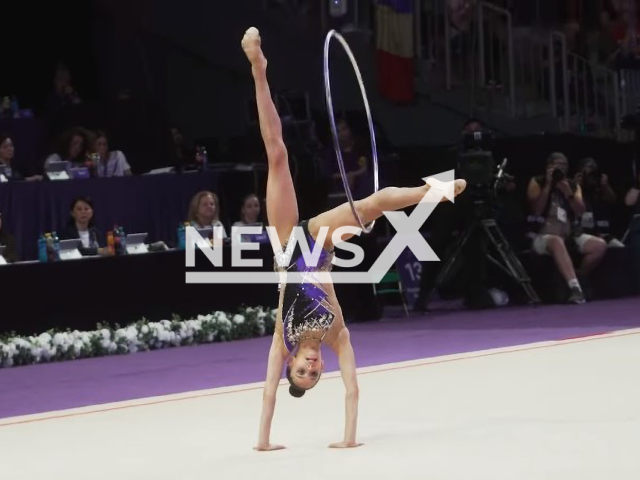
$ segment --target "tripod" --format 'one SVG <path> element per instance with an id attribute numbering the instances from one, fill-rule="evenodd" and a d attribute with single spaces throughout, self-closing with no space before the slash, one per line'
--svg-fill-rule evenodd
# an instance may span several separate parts
<path id="1" fill-rule="evenodd" d="M 443 283 L 448 274 L 456 263 L 469 239 L 478 231 L 488 239 L 489 245 L 493 247 L 498 254 L 498 258 L 491 254 L 488 248 L 485 254 L 487 258 L 521 286 L 532 304 L 539 304 L 540 300 L 526 271 L 519 260 L 491 214 L 487 214 L 483 207 L 486 207 L 485 201 L 481 200 L 476 203 L 476 211 L 472 222 L 454 245 L 452 253 L 447 259 L 426 299 L 426 305 L 428 305 L 435 292 Z"/>

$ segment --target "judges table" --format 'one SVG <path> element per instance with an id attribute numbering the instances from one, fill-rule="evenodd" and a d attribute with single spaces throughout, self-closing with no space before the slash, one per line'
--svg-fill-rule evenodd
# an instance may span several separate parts
<path id="1" fill-rule="evenodd" d="M 107 257 L 93 257 L 49 263 L 34 262 L 0 266 L 0 285 L 4 286 L 0 305 L 0 332 L 14 331 L 20 334 L 36 334 L 53 327 L 86 330 L 94 329 L 98 322 L 125 325 L 145 317 L 150 320 L 170 319 L 173 313 L 183 316 L 203 314 L 217 310 L 232 312 L 242 305 L 277 307 L 278 289 L 275 284 L 186 284 L 186 271 L 230 271 L 231 267 L 214 268 L 202 252 L 196 250 L 196 266 L 187 270 L 184 251 L 171 250 L 164 252 Z M 371 284 L 356 285 L 336 285 L 336 292 L 341 302 L 346 321 L 359 321 L 377 318 L 378 314 Z M 241 257 L 262 259 L 262 267 L 244 270 L 273 271 L 273 254 L 270 245 L 264 243 L 258 251 L 244 251 Z M 230 265 L 231 247 L 225 246 L 223 252 L 223 265 Z"/>
<path id="2" fill-rule="evenodd" d="M 222 220 L 232 224 L 237 218 L 241 199 L 245 194 L 259 191 L 263 179 L 259 167 L 238 165 L 234 168 L 177 174 L 161 174 L 114 178 L 96 178 L 58 181 L 0 183 L 0 211 L 3 215 L 3 225 L 15 238 L 20 260 L 37 260 L 37 240 L 42 233 L 54 231 L 63 232 L 69 219 L 70 204 L 73 199 L 80 196 L 89 196 L 94 204 L 96 226 L 102 235 L 101 241 L 104 247 L 106 232 L 116 224 L 124 227 L 127 233 L 148 233 L 148 242 L 163 241 L 174 245 L 178 223 L 186 220 L 189 203 L 194 194 L 202 190 L 210 190 L 217 193 L 221 202 Z"/>

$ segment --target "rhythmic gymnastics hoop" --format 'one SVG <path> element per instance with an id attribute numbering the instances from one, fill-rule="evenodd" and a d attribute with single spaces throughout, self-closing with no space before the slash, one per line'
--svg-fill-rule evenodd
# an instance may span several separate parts
<path id="1" fill-rule="evenodd" d="M 324 74 L 325 96 L 329 117 L 334 146 L 345 191 L 353 213 L 363 232 L 367 234 L 371 232 L 375 224 L 375 220 L 364 226 L 363 221 L 356 209 L 351 191 L 348 183 L 342 154 L 339 143 L 332 99 L 329 66 L 329 50 L 332 38 L 334 38 L 342 45 L 350 60 L 358 81 L 366 112 L 370 135 L 371 143 L 372 157 L 374 169 L 374 193 L 378 191 L 379 187 L 378 170 L 378 159 L 376 141 L 372 118 L 365 88 L 358 65 L 350 48 L 342 35 L 334 30 L 331 30 L 326 37 L 324 45 Z"/>

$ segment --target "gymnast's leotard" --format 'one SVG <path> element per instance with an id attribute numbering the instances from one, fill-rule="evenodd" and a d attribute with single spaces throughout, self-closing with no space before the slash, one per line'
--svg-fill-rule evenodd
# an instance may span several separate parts
<path id="1" fill-rule="evenodd" d="M 289 352 L 293 351 L 304 334 L 312 331 L 326 334 L 335 319 L 335 312 L 328 298 L 329 294 L 320 282 L 314 277 L 314 272 L 327 272 L 331 270 L 333 255 L 333 250 L 322 249 L 317 266 L 307 266 L 302 251 L 298 242 L 288 242 L 283 248 L 284 258 L 280 258 L 280 264 L 288 266 L 280 268 L 276 257 L 276 271 L 288 272 L 308 273 L 308 280 L 303 283 L 295 283 L 287 284 L 286 280 L 280 284 L 280 304 L 283 327 L 284 344 Z M 298 225 L 303 228 L 311 253 L 314 249 L 315 241 L 308 230 L 308 221 L 304 221 Z"/>

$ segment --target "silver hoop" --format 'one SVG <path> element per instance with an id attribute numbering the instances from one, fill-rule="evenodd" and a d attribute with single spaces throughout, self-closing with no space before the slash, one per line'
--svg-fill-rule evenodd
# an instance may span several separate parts
<path id="1" fill-rule="evenodd" d="M 331 30 L 326 37 L 324 45 L 324 74 L 325 96 L 333 139 L 334 146 L 345 191 L 353 213 L 356 219 L 364 233 L 370 233 L 374 226 L 375 220 L 365 226 L 362 219 L 356 209 L 351 191 L 348 183 L 342 154 L 339 143 L 332 99 L 329 66 L 329 49 L 332 38 L 336 38 L 345 50 L 350 60 L 359 84 L 366 112 L 370 134 L 373 166 L 374 168 L 374 193 L 378 191 L 379 187 L 378 174 L 378 159 L 376 141 L 372 118 L 365 88 L 358 65 L 352 52 L 342 35 L 334 30 Z"/>

